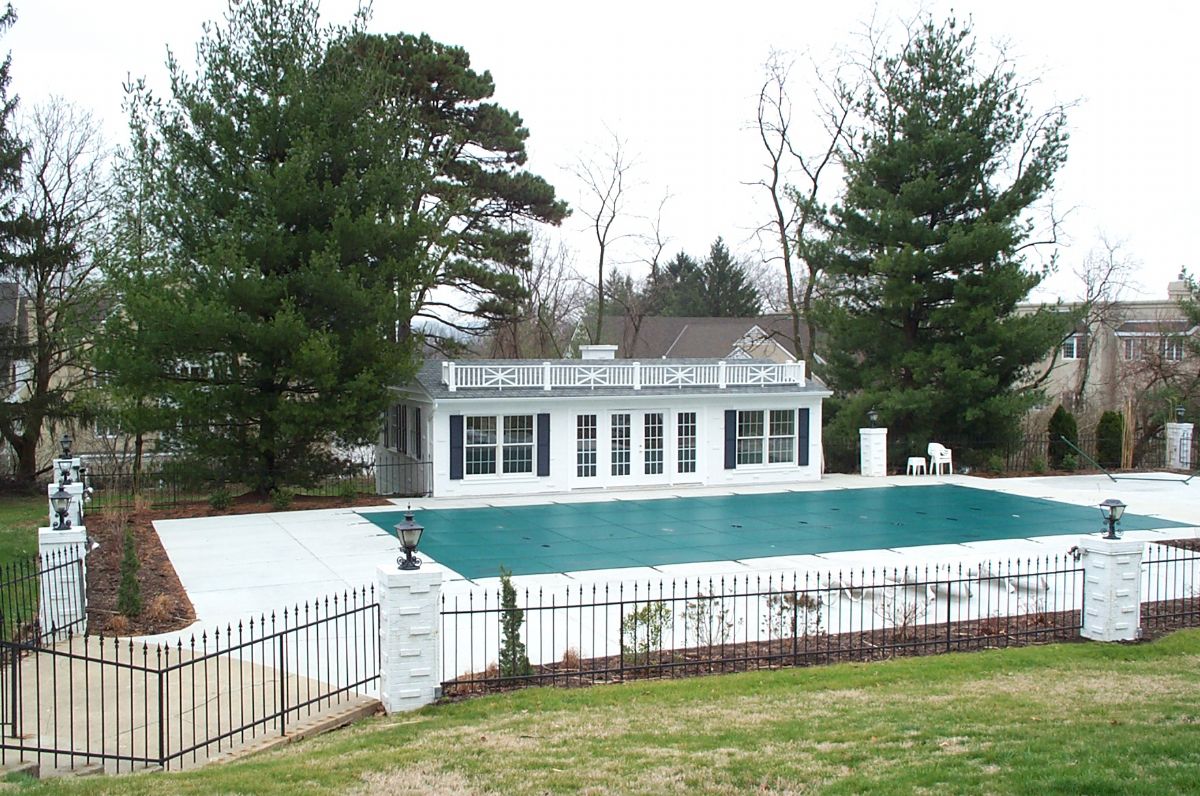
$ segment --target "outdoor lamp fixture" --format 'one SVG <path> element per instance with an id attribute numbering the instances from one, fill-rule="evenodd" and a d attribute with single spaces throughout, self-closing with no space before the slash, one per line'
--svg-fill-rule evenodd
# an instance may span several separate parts
<path id="1" fill-rule="evenodd" d="M 1175 411 L 1177 422 L 1183 423 L 1185 414 L 1185 409 L 1183 405 L 1178 405 Z"/>
<path id="2" fill-rule="evenodd" d="M 1126 505 L 1118 499 L 1109 498 L 1099 504 L 1102 515 L 1108 526 L 1107 532 L 1102 538 L 1113 540 L 1118 538 L 1115 527 L 1123 515 Z"/>
<path id="3" fill-rule="evenodd" d="M 71 483 L 71 461 L 69 458 L 59 459 L 59 484 L 63 485 Z"/>
<path id="4" fill-rule="evenodd" d="M 424 527 L 414 521 L 410 506 L 402 522 L 395 525 L 396 534 L 406 555 L 397 558 L 398 567 L 402 570 L 415 570 L 420 568 L 421 560 L 414 555 L 422 535 Z"/>
<path id="5" fill-rule="evenodd" d="M 57 491 L 51 495 L 49 499 L 52 509 L 58 518 L 55 528 L 57 530 L 64 530 L 70 528 L 70 521 L 67 517 L 71 501 L 71 495 L 60 485 Z"/>
<path id="6" fill-rule="evenodd" d="M 60 445 L 62 449 L 62 458 L 67 459 L 71 459 L 71 451 L 72 439 L 70 435 L 65 432 L 60 441 Z"/>
<path id="7" fill-rule="evenodd" d="M 871 427 L 875 428 L 879 419 L 879 415 L 878 411 L 874 407 L 867 412 L 867 417 Z"/>

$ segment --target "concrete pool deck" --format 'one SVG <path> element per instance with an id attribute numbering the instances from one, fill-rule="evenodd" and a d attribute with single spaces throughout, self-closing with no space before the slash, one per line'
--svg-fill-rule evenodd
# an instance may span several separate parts
<path id="1" fill-rule="evenodd" d="M 413 511 L 543 504 L 656 499 L 950 484 L 1093 507 L 1108 496 L 1124 499 L 1131 513 L 1184 523 L 1190 527 L 1126 532 L 1125 538 L 1149 541 L 1200 536 L 1200 478 L 1184 484 L 1178 475 L 1160 474 L 1161 480 L 1121 480 L 1115 483 L 1102 475 L 991 479 L 968 476 L 896 476 L 883 479 L 830 474 L 817 483 L 733 487 L 639 489 L 586 494 L 456 499 L 392 500 L 388 506 L 320 510 L 159 521 L 154 523 L 165 549 L 195 607 L 197 620 L 193 628 L 163 637 L 172 638 L 203 628 L 373 584 L 377 566 L 393 562 L 399 553 L 396 539 L 360 515 L 393 511 L 411 504 Z M 520 588 L 549 588 L 592 583 L 628 583 L 727 575 L 773 575 L 795 571 L 823 571 L 863 567 L 899 567 L 959 561 L 964 563 L 1064 554 L 1077 540 L 1074 534 L 812 554 L 517 576 L 514 580 Z M 494 588 L 498 578 L 467 579 L 431 561 L 424 566 L 444 570 L 446 596 L 464 595 L 478 587 Z"/>

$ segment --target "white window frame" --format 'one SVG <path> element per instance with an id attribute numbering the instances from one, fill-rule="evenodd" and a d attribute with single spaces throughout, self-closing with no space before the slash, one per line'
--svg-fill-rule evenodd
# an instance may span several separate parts
<path id="1" fill-rule="evenodd" d="M 795 466 L 797 452 L 796 433 L 796 409 L 769 409 L 738 410 L 736 416 L 735 469 L 763 467 Z M 778 458 L 777 452 L 784 441 L 788 441 L 787 448 L 790 458 Z M 775 433 L 784 422 L 791 433 Z"/>
<path id="2" fill-rule="evenodd" d="M 511 415 L 465 415 L 463 419 L 464 426 L 463 449 L 463 478 L 484 478 L 533 476 L 536 456 L 536 417 L 532 414 L 515 414 Z M 485 435 L 482 441 L 472 441 L 472 432 Z M 471 460 L 470 451 L 480 452 L 480 458 L 476 461 Z"/>
<path id="3" fill-rule="evenodd" d="M 1070 336 L 1064 340 L 1061 346 L 1061 358 L 1065 361 L 1069 361 L 1078 360 L 1082 358 L 1084 338 L 1082 334 L 1077 333 Z"/>
<path id="4" fill-rule="evenodd" d="M 1159 338 L 1159 352 L 1161 357 L 1164 361 L 1175 362 L 1183 361 L 1184 355 L 1184 347 L 1182 338 L 1174 336 L 1164 336 Z"/>
<path id="5" fill-rule="evenodd" d="M 698 442 L 698 415 L 696 411 L 677 412 L 675 417 L 676 431 L 676 473 L 681 474 L 693 474 L 697 472 Z"/>
<path id="6" fill-rule="evenodd" d="M 576 477 L 581 478 L 594 478 L 598 476 L 598 414 L 576 414 Z"/>

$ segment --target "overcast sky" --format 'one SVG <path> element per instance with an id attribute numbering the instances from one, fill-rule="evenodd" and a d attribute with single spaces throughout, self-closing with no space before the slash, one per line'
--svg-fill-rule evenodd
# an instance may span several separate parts
<path id="1" fill-rule="evenodd" d="M 520 113 L 531 133 L 529 168 L 550 180 L 573 207 L 582 201 L 570 166 L 620 136 L 635 161 L 629 215 L 620 233 L 645 233 L 662 197 L 669 193 L 661 228 L 671 240 L 668 256 L 681 249 L 701 256 L 719 234 L 742 256 L 757 256 L 753 230 L 768 218 L 759 190 L 747 185 L 763 175 L 761 148 L 752 126 L 764 62 L 773 48 L 795 54 L 797 121 L 809 108 L 802 80 L 809 74 L 808 59 L 831 62 L 837 49 L 851 48 L 872 14 L 884 22 L 912 15 L 915 5 L 862 2 L 819 3 L 752 0 L 715 4 L 610 0 L 606 3 L 494 2 L 417 3 L 377 0 L 370 28 L 380 32 L 422 32 L 469 50 L 474 68 L 492 71 L 500 103 Z M 1200 50 L 1193 41 L 1200 14 L 1195 3 L 1158 1 L 1077 3 L 1040 0 L 960 1 L 952 4 L 958 15 L 970 15 L 982 45 L 1005 40 L 1023 76 L 1038 78 L 1034 105 L 1079 101 L 1069 114 L 1071 139 L 1068 163 L 1059 175 L 1054 206 L 1067 217 L 1058 273 L 1047 284 L 1042 296 L 1074 298 L 1080 288 L 1072 271 L 1105 234 L 1141 264 L 1136 278 L 1143 297 L 1165 297 L 1167 283 L 1185 266 L 1200 271 L 1195 249 L 1200 173 Z M 0 42 L 12 55 L 13 88 L 26 106 L 57 94 L 94 112 L 115 144 L 123 139 L 122 84 L 129 74 L 164 88 L 166 47 L 191 64 L 203 21 L 221 16 L 225 0 L 14 0 L 19 21 Z M 595 254 L 578 211 L 563 225 L 582 272 L 589 275 Z M 329 22 L 348 21 L 356 0 L 325 0 L 322 15 Z M 626 239 L 619 259 L 634 261 L 643 253 L 636 239 Z M 926 3 L 935 14 L 947 13 L 951 3 Z"/>

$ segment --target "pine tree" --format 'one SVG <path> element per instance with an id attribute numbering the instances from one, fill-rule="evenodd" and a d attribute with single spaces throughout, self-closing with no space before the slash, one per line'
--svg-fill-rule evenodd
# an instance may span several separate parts
<path id="1" fill-rule="evenodd" d="M 990 437 L 998 443 L 1016 431 L 1016 422 L 1036 396 L 1021 387 L 1029 368 L 1061 340 L 1070 319 L 1052 312 L 1016 315 L 1015 308 L 1041 280 L 1041 273 L 1028 268 L 1022 254 L 1030 240 L 1029 209 L 1052 187 L 1054 175 L 1066 157 L 1065 118 L 1060 108 L 1038 116 L 1029 111 L 1020 77 L 1003 65 L 989 70 L 977 66 L 972 33 L 952 20 L 940 25 L 926 18 L 901 49 L 871 62 L 869 89 L 853 100 L 862 123 L 843 153 L 847 181 L 842 201 L 833 211 L 828 279 L 835 292 L 820 308 L 829 348 L 827 373 L 832 386 L 848 399 L 843 416 L 848 431 L 871 405 L 888 417 L 895 436 L 922 440 Z"/>
<path id="2" fill-rule="evenodd" d="M 761 302 L 756 288 L 751 284 L 744 266 L 733 258 L 722 238 L 718 237 L 711 246 L 709 255 L 702 265 L 700 277 L 701 285 L 700 305 L 702 312 L 696 314 L 708 317 L 749 317 L 758 315 L 761 310 Z"/>
<path id="3" fill-rule="evenodd" d="M 526 132 L 518 116 L 488 101 L 493 89 L 490 74 L 471 71 L 466 53 L 423 37 L 366 35 L 361 15 L 349 28 L 328 28 L 319 23 L 316 0 L 231 0 L 224 23 L 209 27 L 198 46 L 199 71 L 193 77 L 171 60 L 171 96 L 163 102 L 140 87 L 130 101 L 133 167 L 147 203 L 130 223 L 146 222 L 152 232 L 125 238 L 142 247 L 112 270 L 122 299 L 98 354 L 118 400 L 132 415 L 170 431 L 166 442 L 264 495 L 290 484 L 303 484 L 338 466 L 329 443 L 361 444 L 375 439 L 390 385 L 401 383 L 414 365 L 413 316 L 456 300 L 455 309 L 486 318 L 507 313 L 522 289 L 510 270 L 528 265 L 528 234 L 516 223 L 528 218 L 556 222 L 566 213 L 545 180 L 522 170 Z M 146 409 L 166 406 L 169 418 Z"/>

